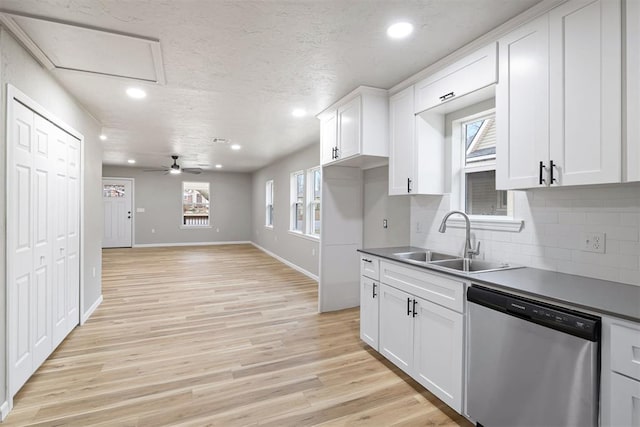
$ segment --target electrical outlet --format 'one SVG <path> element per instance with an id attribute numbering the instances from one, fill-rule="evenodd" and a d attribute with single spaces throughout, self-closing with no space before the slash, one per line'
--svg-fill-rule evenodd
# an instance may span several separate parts
<path id="1" fill-rule="evenodd" d="M 315 248 L 312 248 L 312 256 L 315 256 L 316 252 Z"/>
<path id="2" fill-rule="evenodd" d="M 94 266 L 92 269 L 92 277 L 95 278 L 96 276 L 96 269 Z"/>
<path id="3" fill-rule="evenodd" d="M 605 253 L 606 236 L 605 233 L 595 232 L 584 232 L 582 236 L 581 246 L 581 250 L 583 251 L 599 253 Z"/>
<path id="4" fill-rule="evenodd" d="M 155 233 L 155 229 L 153 227 L 151 230 L 151 233 Z"/>
<path id="5" fill-rule="evenodd" d="M 383 228 L 386 229 L 388 228 L 388 223 L 387 219 L 383 219 Z"/>
<path id="6" fill-rule="evenodd" d="M 216 232 L 220 232 L 220 230 L 218 226 L 216 229 Z"/>

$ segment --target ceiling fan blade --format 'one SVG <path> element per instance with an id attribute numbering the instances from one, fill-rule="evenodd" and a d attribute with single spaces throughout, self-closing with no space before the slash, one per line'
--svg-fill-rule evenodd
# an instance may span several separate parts
<path id="1" fill-rule="evenodd" d="M 161 169 L 149 169 L 143 171 L 145 172 L 163 172 L 168 170 L 165 168 Z"/>
<path id="2" fill-rule="evenodd" d="M 183 167 L 182 172 L 193 174 L 199 174 L 203 171 L 202 170 L 201 168 L 184 168 Z"/>

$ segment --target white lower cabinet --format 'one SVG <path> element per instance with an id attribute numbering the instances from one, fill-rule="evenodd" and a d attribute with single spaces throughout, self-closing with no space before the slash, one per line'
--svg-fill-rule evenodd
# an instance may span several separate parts
<path id="1" fill-rule="evenodd" d="M 443 275 L 380 260 L 380 283 L 362 276 L 361 297 L 361 338 L 384 356 L 456 411 L 462 412 L 463 393 L 464 327 L 464 283 Z M 376 342 L 370 336 L 374 330 L 372 324 L 376 307 L 380 316 L 376 318 L 379 333 L 377 347 L 370 342 Z M 373 284 L 379 284 L 378 301 L 372 303 Z M 428 300 L 428 295 L 433 295 L 435 301 Z M 448 307 L 442 306 L 443 301 Z"/>
<path id="2" fill-rule="evenodd" d="M 611 413 L 609 426 L 615 427 L 635 427 L 640 426 L 640 382 L 631 379 L 617 373 L 613 373 L 611 379 L 611 389 L 612 393 L 610 397 Z"/>
<path id="3" fill-rule="evenodd" d="M 388 285 L 381 284 L 380 301 L 380 338 L 379 351 L 389 360 L 404 371 L 411 375 L 413 366 L 413 335 L 414 321 L 410 311 L 412 300 L 411 295 Z"/>
<path id="4" fill-rule="evenodd" d="M 602 336 L 601 396 L 602 410 L 600 426 L 605 427 L 640 427 L 640 324 L 613 318 L 603 317 Z"/>
<path id="5" fill-rule="evenodd" d="M 376 350 L 379 350 L 379 299 L 380 287 L 377 281 L 365 276 L 361 277 L 360 298 L 360 337 L 363 341 Z"/>
<path id="6" fill-rule="evenodd" d="M 414 360 L 413 376 L 417 381 L 459 413 L 462 409 L 463 323 L 463 315 L 417 297 L 416 314 L 414 321 Z"/>

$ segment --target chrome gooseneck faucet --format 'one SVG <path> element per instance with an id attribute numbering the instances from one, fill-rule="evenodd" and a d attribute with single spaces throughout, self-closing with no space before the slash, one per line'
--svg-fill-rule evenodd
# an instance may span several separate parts
<path id="1" fill-rule="evenodd" d="M 466 237 L 463 257 L 466 259 L 472 259 L 474 255 L 478 255 L 480 251 L 480 242 L 477 243 L 476 250 L 472 249 L 470 235 L 470 220 L 467 214 L 464 212 L 455 210 L 448 212 L 443 218 L 439 230 L 440 233 L 445 233 L 446 229 L 446 223 L 450 216 L 454 214 L 458 214 L 462 216 L 465 220 L 466 226 Z"/>

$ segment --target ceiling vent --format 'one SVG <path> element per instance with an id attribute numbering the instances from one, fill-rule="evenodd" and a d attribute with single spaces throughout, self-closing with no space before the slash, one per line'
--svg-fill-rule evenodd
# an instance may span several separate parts
<path id="1" fill-rule="evenodd" d="M 161 84 L 166 84 L 159 40 L 63 22 L 9 13 L 1 13 L 0 20 L 44 66 L 50 70 L 60 70 L 94 74 Z"/>
<path id="2" fill-rule="evenodd" d="M 215 137 L 211 140 L 213 144 L 226 145 L 230 143 L 230 140 L 225 138 L 221 138 Z"/>

